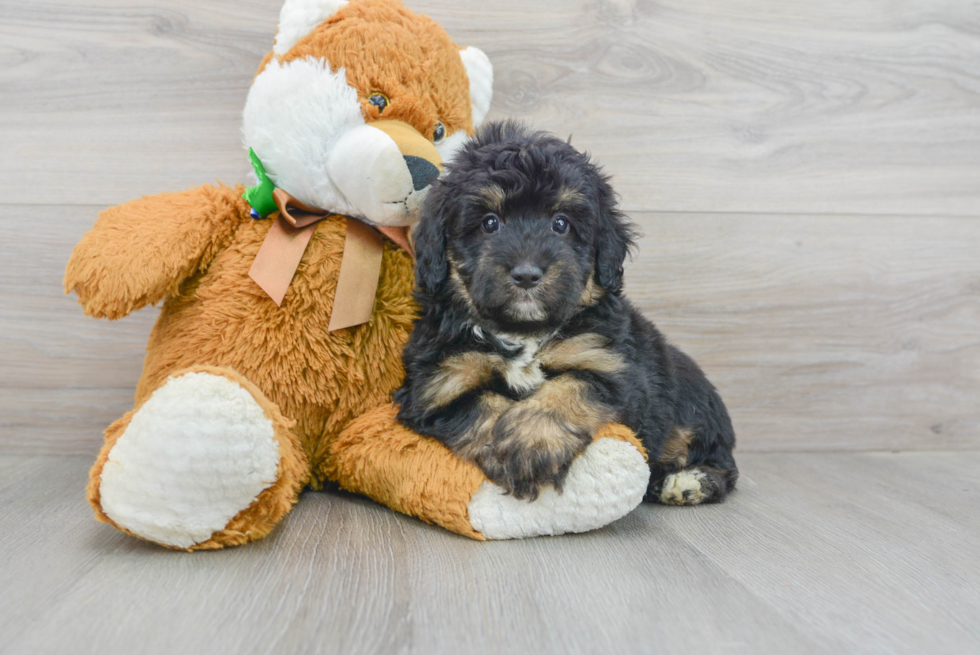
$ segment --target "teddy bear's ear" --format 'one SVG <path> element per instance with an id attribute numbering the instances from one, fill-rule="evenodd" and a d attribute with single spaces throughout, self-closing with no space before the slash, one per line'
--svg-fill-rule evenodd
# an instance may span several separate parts
<path id="1" fill-rule="evenodd" d="M 493 90 L 493 69 L 490 60 L 482 50 L 472 46 L 460 49 L 460 56 L 466 69 L 470 85 L 470 94 L 472 110 L 472 117 L 474 128 L 478 127 L 483 121 L 488 113 L 492 98 Z"/>
<path id="2" fill-rule="evenodd" d="M 308 34 L 318 25 L 348 3 L 348 0 L 286 0 L 281 10 L 278 32 L 273 50 L 275 54 L 281 56 L 286 54 L 297 42 Z"/>

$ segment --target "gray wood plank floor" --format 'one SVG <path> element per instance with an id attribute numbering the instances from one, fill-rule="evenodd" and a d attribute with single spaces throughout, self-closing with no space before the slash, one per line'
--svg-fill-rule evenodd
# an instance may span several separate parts
<path id="1" fill-rule="evenodd" d="M 617 523 L 592 534 L 510 542 L 476 543 L 396 514 L 357 496 L 309 492 L 270 539 L 238 549 L 194 554 L 167 551 L 130 538 L 94 521 L 81 493 L 89 463 L 87 457 L 0 457 L 0 632 L 2 653 L 206 653 L 645 653 L 971 653 L 980 647 L 980 452 L 921 452 L 892 454 L 743 454 L 741 487 L 724 505 L 686 508 L 645 505 Z"/>

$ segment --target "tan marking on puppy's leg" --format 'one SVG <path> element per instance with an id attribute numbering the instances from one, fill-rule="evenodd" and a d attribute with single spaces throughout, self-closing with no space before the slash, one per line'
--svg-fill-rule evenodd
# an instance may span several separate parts
<path id="1" fill-rule="evenodd" d="M 493 431 L 494 439 L 491 450 L 481 451 L 477 461 L 490 479 L 514 493 L 517 498 L 536 498 L 540 486 L 549 482 L 559 487 L 573 459 L 588 446 L 597 430 L 611 419 L 611 410 L 591 400 L 586 383 L 568 374 L 545 382 L 531 398 L 516 403 L 500 417 Z"/>
<path id="2" fill-rule="evenodd" d="M 606 407 L 591 400 L 586 383 L 570 375 L 562 375 L 546 382 L 530 397 L 513 405 L 506 414 L 515 418 L 516 429 L 511 437 L 548 448 L 563 447 L 569 443 L 581 441 L 583 435 L 587 435 L 589 442 L 597 430 L 611 419 L 611 411 Z M 551 423 L 549 427 L 543 426 L 544 421 Z"/>
<path id="3" fill-rule="evenodd" d="M 588 384 L 571 375 L 561 375 L 544 383 L 533 396 L 517 404 L 519 408 L 535 411 L 550 412 L 567 425 L 573 426 L 592 435 L 602 425 L 609 422 L 611 413 L 608 407 L 591 400 Z"/>
<path id="4" fill-rule="evenodd" d="M 489 392 L 481 395 L 479 415 L 476 421 L 470 426 L 453 447 L 453 451 L 461 458 L 476 462 L 480 452 L 490 448 L 494 438 L 493 434 L 494 428 L 500 416 L 513 406 L 514 402 L 498 394 Z"/>
<path id="5" fill-rule="evenodd" d="M 468 352 L 448 358 L 440 363 L 439 369 L 428 382 L 424 393 L 426 401 L 433 409 L 445 406 L 466 393 L 486 384 L 497 370 L 503 369 L 504 361 L 500 355 L 478 352 Z"/>
<path id="6" fill-rule="evenodd" d="M 567 339 L 551 343 L 540 352 L 538 358 L 545 367 L 556 370 L 589 370 L 601 373 L 615 373 L 624 369 L 626 364 L 621 355 L 606 348 L 607 340 L 596 333 L 586 333 Z"/>
<path id="7" fill-rule="evenodd" d="M 669 465 L 673 465 L 682 468 L 687 465 L 689 449 L 690 444 L 694 437 L 694 433 L 691 429 L 674 426 L 671 431 L 665 443 L 663 452 L 658 461 L 662 464 Z"/>

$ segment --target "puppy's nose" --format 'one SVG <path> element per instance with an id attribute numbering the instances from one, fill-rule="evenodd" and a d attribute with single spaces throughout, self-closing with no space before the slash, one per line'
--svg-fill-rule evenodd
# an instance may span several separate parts
<path id="1" fill-rule="evenodd" d="M 414 190 L 419 191 L 427 187 L 435 179 L 440 175 L 439 170 L 434 164 L 420 157 L 405 155 L 404 158 L 412 178 Z"/>
<path id="2" fill-rule="evenodd" d="M 511 277 L 515 285 L 524 289 L 529 289 L 537 286 L 542 278 L 543 274 L 542 270 L 538 267 L 530 264 L 522 264 L 515 267 L 510 271 Z"/>

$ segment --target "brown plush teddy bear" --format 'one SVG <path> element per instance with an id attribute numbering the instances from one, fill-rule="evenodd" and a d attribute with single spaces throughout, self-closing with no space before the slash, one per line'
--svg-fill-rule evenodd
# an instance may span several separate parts
<path id="1" fill-rule="evenodd" d="M 589 530 L 619 518 L 641 502 L 649 474 L 640 445 L 627 428 L 609 425 L 572 467 L 562 495 L 549 488 L 532 504 L 506 495 L 473 465 L 455 458 L 444 446 L 398 425 L 390 396 L 403 377 L 401 352 L 413 323 L 413 262 L 407 230 L 417 219 L 420 205 L 443 163 L 485 117 L 491 99 L 492 69 L 486 55 L 474 48 L 458 48 L 434 21 L 408 11 L 396 0 L 286 0 L 273 51 L 262 61 L 244 109 L 244 138 L 260 181 L 254 188 L 213 186 L 142 198 L 105 211 L 74 250 L 65 275 L 65 290 L 76 292 L 87 315 L 117 319 L 145 305 L 163 301 L 161 315 L 152 331 L 133 409 L 106 429 L 105 443 L 91 473 L 88 496 L 98 518 L 130 534 L 173 548 L 194 550 L 235 545 L 264 537 L 288 512 L 305 486 L 320 488 L 326 480 L 472 538 L 506 538 Z"/>

